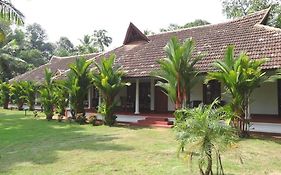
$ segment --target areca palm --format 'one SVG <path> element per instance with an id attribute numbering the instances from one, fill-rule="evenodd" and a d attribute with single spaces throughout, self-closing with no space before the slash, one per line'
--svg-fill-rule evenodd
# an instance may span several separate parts
<path id="1" fill-rule="evenodd" d="M 78 113 L 85 113 L 84 106 L 84 98 L 87 94 L 88 91 L 87 91 L 90 86 L 91 78 L 90 66 L 92 62 L 87 60 L 83 58 L 80 58 L 76 60 L 75 64 L 71 64 L 70 67 L 70 71 L 68 75 L 69 79 L 68 80 L 69 82 L 67 87 L 68 87 L 69 92 L 71 95 L 71 99 L 70 101 L 72 105 L 72 107 L 75 113 L 75 115 Z"/>
<path id="2" fill-rule="evenodd" d="M 25 90 L 24 83 L 25 82 L 16 82 L 12 84 L 11 89 L 11 97 L 14 103 L 17 105 L 18 109 L 19 110 L 23 110 L 23 104 L 25 103 L 26 99 L 25 93 L 24 88 Z"/>
<path id="3" fill-rule="evenodd" d="M 248 57 L 245 53 L 241 53 L 236 59 L 234 56 L 234 46 L 229 46 L 227 49 L 223 60 L 219 60 L 214 63 L 214 67 L 219 71 L 215 72 L 210 72 L 207 77 L 207 81 L 215 79 L 219 81 L 224 84 L 225 88 L 232 96 L 232 100 L 230 104 L 235 114 L 241 119 L 242 123 L 240 124 L 240 128 L 242 131 L 246 129 L 243 122 L 245 118 L 249 120 L 250 115 L 248 110 L 249 102 L 250 97 L 253 91 L 257 88 L 263 83 L 267 81 L 271 81 L 272 77 L 267 75 L 262 69 L 261 64 L 265 63 L 266 59 L 259 59 L 253 60 Z M 239 123 L 236 123 L 237 128 Z"/>
<path id="4" fill-rule="evenodd" d="M 220 121 L 231 118 L 231 112 L 222 107 L 218 108 L 214 107 L 218 105 L 218 101 L 216 100 L 210 105 L 200 105 L 197 108 L 177 110 L 175 113 L 176 118 L 182 118 L 179 120 L 177 119 L 176 121 L 181 121 L 175 123 L 175 130 L 177 134 L 177 139 L 179 142 L 179 153 L 183 154 L 192 160 L 194 157 L 198 157 L 199 172 L 203 175 L 208 175 L 213 174 L 212 167 L 214 160 L 216 161 L 217 174 L 224 174 L 223 169 L 221 156 L 221 152 L 233 144 L 237 141 L 235 130 L 229 125 Z"/>
<path id="5" fill-rule="evenodd" d="M 2 104 L 4 109 L 8 109 L 8 105 L 10 100 L 10 93 L 11 87 L 9 83 L 8 82 L 4 82 L 0 84 L 0 89 L 1 97 L 0 95 L 1 103 Z"/>
<path id="6" fill-rule="evenodd" d="M 187 39 L 182 45 L 176 37 L 172 37 L 164 49 L 166 53 L 167 57 L 158 61 L 160 65 L 160 70 L 154 73 L 153 75 L 158 78 L 164 80 L 164 82 L 159 81 L 156 85 L 161 87 L 165 90 L 167 94 L 176 105 L 176 110 L 186 106 L 189 101 L 189 97 L 190 90 L 194 85 L 197 81 L 197 72 L 194 66 L 202 57 L 200 56 L 194 56 L 192 55 L 195 48 L 195 44 L 193 39 Z"/>
<path id="7" fill-rule="evenodd" d="M 43 106 L 43 110 L 46 116 L 46 117 L 47 120 L 51 120 L 54 114 L 54 110 L 53 112 L 55 101 L 54 90 L 56 85 L 54 80 L 53 77 L 54 75 L 52 71 L 48 68 L 46 68 L 45 71 L 45 80 L 39 91 L 40 93 L 41 98 L 41 102 Z"/>
<path id="8" fill-rule="evenodd" d="M 125 87 L 126 83 L 122 80 L 125 74 L 121 67 L 115 64 L 114 63 L 116 56 L 114 55 L 110 55 L 109 58 L 105 58 L 105 57 L 101 59 L 100 63 L 95 62 L 96 68 L 93 75 L 93 82 L 94 84 L 100 92 L 102 96 L 103 101 L 103 105 L 98 107 L 100 107 L 100 111 L 104 116 L 104 123 L 110 126 L 114 124 L 116 118 L 114 116 L 114 112 L 115 104 L 114 100 L 116 96 L 120 91 L 121 89 Z"/>
<path id="9" fill-rule="evenodd" d="M 29 81 L 26 81 L 22 83 L 24 94 L 26 100 L 29 107 L 29 110 L 33 111 L 34 109 L 36 94 L 38 90 L 38 86 L 33 82 Z"/>

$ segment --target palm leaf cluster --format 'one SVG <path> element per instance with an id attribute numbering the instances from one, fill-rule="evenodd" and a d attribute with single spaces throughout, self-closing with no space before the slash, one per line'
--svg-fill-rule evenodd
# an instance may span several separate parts
<path id="1" fill-rule="evenodd" d="M 160 60 L 158 62 L 160 65 L 160 70 L 154 73 L 154 76 L 164 81 L 158 81 L 157 85 L 163 88 L 165 92 L 170 98 L 174 102 L 176 103 L 176 109 L 184 107 L 189 103 L 189 96 L 190 90 L 194 85 L 197 79 L 196 75 L 198 73 L 194 65 L 203 57 L 199 56 L 192 56 L 195 49 L 195 43 L 193 39 L 187 39 L 182 45 L 176 37 L 172 37 L 164 49 L 166 53 L 167 57 Z"/>
<path id="2" fill-rule="evenodd" d="M 222 107 L 216 108 L 218 104 L 217 99 L 210 105 L 201 105 L 197 108 L 177 110 L 175 113 L 178 122 L 175 125 L 175 130 L 177 134 L 177 138 L 180 143 L 179 153 L 183 153 L 188 160 L 192 160 L 194 156 L 198 157 L 198 162 L 200 174 L 205 175 L 213 174 L 212 168 L 213 158 L 216 162 L 217 170 L 217 174 L 224 174 L 223 169 L 221 157 L 221 152 L 230 146 L 234 144 L 237 139 L 235 130 L 229 125 L 222 121 L 230 119 L 232 116 L 231 112 Z"/>
<path id="3" fill-rule="evenodd" d="M 214 67 L 218 70 L 215 72 L 210 72 L 207 77 L 207 81 L 215 79 L 219 81 L 224 85 L 226 90 L 231 94 L 232 98 L 230 104 L 235 114 L 239 117 L 244 118 L 243 114 L 245 114 L 248 119 L 249 117 L 249 113 L 248 109 L 249 101 L 251 95 L 254 89 L 255 89 L 265 82 L 271 80 L 271 76 L 267 75 L 262 69 L 261 64 L 265 63 L 266 59 L 260 59 L 254 60 L 249 58 L 245 53 L 241 53 L 236 59 L 234 56 L 234 47 L 230 45 L 227 49 L 223 60 L 219 60 L 214 63 Z"/>
<path id="4" fill-rule="evenodd" d="M 100 111 L 102 111 L 105 116 L 105 120 L 106 124 L 112 125 L 114 123 L 115 119 L 113 119 L 113 113 L 115 105 L 114 100 L 118 93 L 126 84 L 127 83 L 124 83 L 122 78 L 125 74 L 121 67 L 115 64 L 114 64 L 116 56 L 114 55 L 110 55 L 109 58 L 105 58 L 105 57 L 101 59 L 100 63 L 95 62 L 96 68 L 94 71 L 93 80 L 94 85 L 98 88 L 103 98 L 103 106 Z"/>

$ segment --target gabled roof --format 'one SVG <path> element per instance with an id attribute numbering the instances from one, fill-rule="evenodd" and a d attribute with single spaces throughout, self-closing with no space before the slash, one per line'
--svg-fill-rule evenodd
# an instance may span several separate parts
<path id="1" fill-rule="evenodd" d="M 88 60 L 89 59 L 93 58 L 99 54 L 97 53 L 91 53 L 93 54 L 78 55 L 74 56 L 64 57 L 53 56 L 49 62 L 49 63 L 43 65 L 39 67 L 25 73 L 21 75 L 17 76 L 10 80 L 10 82 L 19 81 L 33 81 L 37 83 L 42 83 L 44 80 L 45 74 L 45 70 L 46 68 L 50 68 L 52 72 L 54 72 L 56 76 L 58 76 L 68 70 L 70 64 L 75 62 L 76 59 L 82 57 Z"/>
<path id="2" fill-rule="evenodd" d="M 99 56 L 100 57 L 104 55 L 107 56 L 112 53 L 116 53 L 118 64 L 121 64 L 127 73 L 127 77 L 138 77 L 149 76 L 152 71 L 159 68 L 157 60 L 166 57 L 163 48 L 172 36 L 177 36 L 182 41 L 190 37 L 194 39 L 196 43 L 195 53 L 205 53 L 205 56 L 196 65 L 200 72 L 205 72 L 213 70 L 212 64 L 215 60 L 223 58 L 225 50 L 228 45 L 235 45 L 235 51 L 237 55 L 241 52 L 246 52 L 252 59 L 267 58 L 271 59 L 263 65 L 263 69 L 270 69 L 281 68 L 281 30 L 276 28 L 270 27 L 263 24 L 267 17 L 269 9 L 266 9 L 231 21 L 218 24 L 208 25 L 190 28 L 148 36 L 149 42 L 134 45 L 134 47 L 129 47 L 128 45 L 124 45 L 109 52 Z"/>
<path id="3" fill-rule="evenodd" d="M 126 33 L 126 35 L 123 43 L 124 45 L 129 44 L 133 42 L 140 41 L 144 41 L 148 42 L 149 40 L 146 35 L 145 35 L 132 23 L 130 23 Z"/>
<path id="4" fill-rule="evenodd" d="M 163 47 L 165 46 L 171 37 L 176 36 L 182 41 L 192 37 L 196 43 L 195 53 L 205 53 L 205 56 L 195 65 L 198 69 L 202 73 L 214 70 L 212 64 L 215 60 L 222 59 L 224 55 L 225 50 L 228 45 L 235 45 L 235 51 L 237 55 L 241 52 L 246 52 L 252 59 L 269 58 L 271 59 L 263 65 L 263 69 L 272 69 L 281 68 L 281 29 L 271 27 L 264 25 L 270 9 L 266 9 L 231 21 L 223 23 L 196 27 L 158 34 L 144 37 L 140 31 L 131 23 L 128 29 L 123 45 L 117 48 L 105 53 L 93 56 L 95 60 L 98 60 L 104 56 L 108 57 L 110 54 L 114 53 L 117 57 L 116 63 L 123 66 L 123 69 L 127 72 L 126 77 L 143 77 L 150 76 L 151 72 L 158 69 L 159 67 L 157 60 L 166 57 Z M 39 68 L 15 78 L 16 81 L 20 80 L 35 79 L 36 81 L 42 79 L 42 73 L 45 69 L 41 67 Z M 131 37 L 135 31 L 138 37 Z M 55 66 L 50 66 L 54 69 L 58 70 L 59 68 Z M 56 61 L 53 65 L 59 65 Z"/>

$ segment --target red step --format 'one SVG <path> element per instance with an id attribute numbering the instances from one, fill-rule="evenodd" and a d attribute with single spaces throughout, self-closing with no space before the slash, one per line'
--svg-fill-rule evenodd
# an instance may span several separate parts
<path id="1" fill-rule="evenodd" d="M 162 127 L 171 128 L 173 126 L 173 122 L 169 121 L 168 118 L 158 117 L 148 117 L 142 120 L 138 120 L 138 122 L 137 123 L 133 123 L 132 125 L 137 126 L 141 126 L 158 127 Z"/>

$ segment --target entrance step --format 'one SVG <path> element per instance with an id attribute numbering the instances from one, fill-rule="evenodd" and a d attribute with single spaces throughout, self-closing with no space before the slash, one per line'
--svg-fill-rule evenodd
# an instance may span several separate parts
<path id="1" fill-rule="evenodd" d="M 138 120 L 138 122 L 133 124 L 135 126 L 141 126 L 158 127 L 162 127 L 171 128 L 173 126 L 173 122 L 168 120 L 168 118 L 162 117 L 146 117 L 146 118 L 142 120 Z"/>

